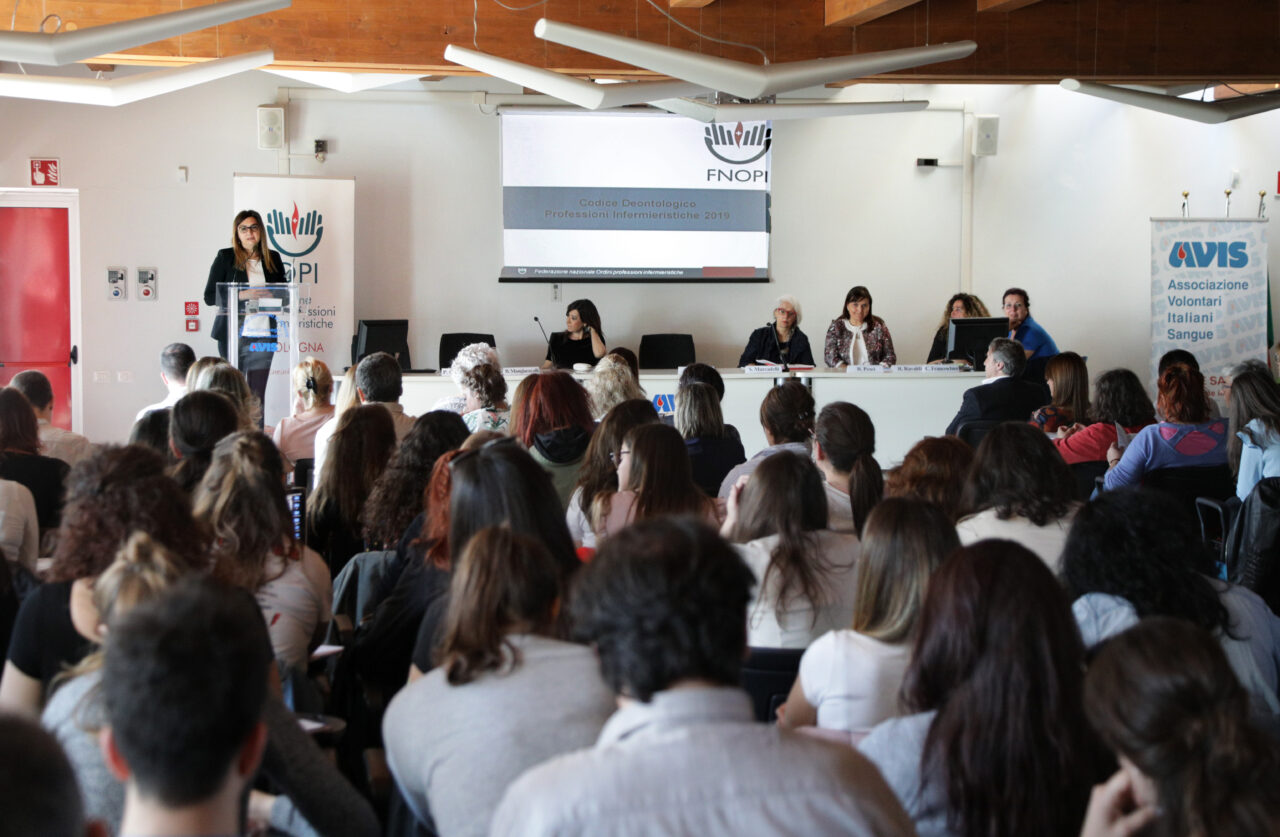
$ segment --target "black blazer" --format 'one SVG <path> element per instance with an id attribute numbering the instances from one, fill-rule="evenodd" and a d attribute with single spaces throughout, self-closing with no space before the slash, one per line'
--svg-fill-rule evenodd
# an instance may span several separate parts
<path id="1" fill-rule="evenodd" d="M 205 305 L 214 306 L 218 305 L 218 283 L 245 284 L 249 281 L 245 270 L 236 268 L 233 248 L 220 249 L 212 264 L 204 292 Z M 284 264 L 278 252 L 269 250 L 275 269 L 271 271 L 263 270 L 266 283 L 285 283 L 287 278 L 284 272 Z M 219 342 L 221 351 L 225 356 L 225 349 L 222 345 L 227 339 L 225 314 L 218 314 L 215 319 L 211 333 L 211 337 Z"/>
<path id="2" fill-rule="evenodd" d="M 971 388 L 965 392 L 960 409 L 947 427 L 946 434 L 955 435 L 960 425 L 972 420 L 1007 420 L 1028 421 L 1033 411 L 1051 402 L 1046 385 L 1018 378 L 1003 377 L 995 381 Z"/>
<path id="3" fill-rule="evenodd" d="M 739 360 L 739 367 L 754 365 L 758 359 L 765 359 L 777 363 L 782 363 L 774 325 L 767 325 L 754 330 Z M 788 344 L 789 348 L 788 363 L 799 365 L 816 365 L 807 336 L 796 327 Z"/>

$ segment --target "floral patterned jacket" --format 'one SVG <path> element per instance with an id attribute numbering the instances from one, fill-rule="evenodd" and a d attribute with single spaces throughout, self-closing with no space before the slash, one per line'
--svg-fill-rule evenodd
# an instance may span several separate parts
<path id="1" fill-rule="evenodd" d="M 891 335 L 883 320 L 878 317 L 873 316 L 866 321 L 867 327 L 863 334 L 867 349 L 869 364 L 896 364 L 896 356 Z M 824 360 L 827 367 L 847 366 L 853 334 L 846 326 L 844 317 L 832 321 L 827 331 L 824 346 Z"/>

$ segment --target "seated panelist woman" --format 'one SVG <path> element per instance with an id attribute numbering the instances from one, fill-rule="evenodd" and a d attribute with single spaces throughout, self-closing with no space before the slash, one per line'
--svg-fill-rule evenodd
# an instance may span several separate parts
<path id="1" fill-rule="evenodd" d="M 831 322 L 826 335 L 824 347 L 824 359 L 828 367 L 858 366 L 878 364 L 893 365 L 897 361 L 891 335 L 883 320 L 872 314 L 872 297 L 865 286 L 855 286 L 847 293 L 842 314 Z"/>
<path id="2" fill-rule="evenodd" d="M 938 328 L 935 333 L 926 363 L 938 363 L 946 360 L 949 325 L 951 319 L 958 319 L 991 316 L 986 307 L 976 295 L 964 293 L 956 293 L 950 298 L 944 311 Z"/>
<path id="3" fill-rule="evenodd" d="M 553 333 L 549 339 L 547 355 L 542 368 L 572 369 L 578 362 L 594 366 L 606 353 L 605 338 L 602 331 L 600 316 L 596 307 L 589 299 L 579 299 L 568 304 L 566 311 L 566 331 Z"/>
<path id="4" fill-rule="evenodd" d="M 793 296 L 785 295 L 778 298 L 773 312 L 774 322 L 753 331 L 737 365 L 741 367 L 755 364 L 761 360 L 777 363 L 814 366 L 814 361 L 808 338 L 798 327 L 802 315 L 799 302 Z"/>

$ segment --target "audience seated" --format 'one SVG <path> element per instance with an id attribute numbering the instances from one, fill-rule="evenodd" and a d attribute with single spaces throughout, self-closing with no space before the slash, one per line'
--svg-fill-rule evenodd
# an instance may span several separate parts
<path id="1" fill-rule="evenodd" d="M 93 444 L 84 436 L 51 424 L 54 405 L 54 396 L 50 380 L 42 373 L 35 370 L 25 370 L 14 376 L 10 384 L 25 396 L 35 411 L 43 454 L 60 460 L 71 466 L 92 453 Z"/>
<path id="2" fill-rule="evenodd" d="M 388 708 L 383 725 L 389 765 L 417 817 L 442 837 L 488 834 L 491 815 L 507 786 L 525 770 L 559 754 L 592 745 L 615 706 L 613 695 L 601 679 L 595 656 L 588 647 L 562 641 L 556 626 L 564 573 L 540 542 L 502 527 L 487 527 L 473 535 L 454 568 L 448 607 L 435 657 L 439 667 L 401 691 Z"/>
<path id="3" fill-rule="evenodd" d="M 37 714 L 41 708 L 48 685 L 65 667 L 76 664 L 92 650 L 100 620 L 91 600 L 94 581 L 109 565 L 134 531 L 143 531 L 189 567 L 206 567 L 206 543 L 201 529 L 193 521 L 186 496 L 164 472 L 164 463 L 155 452 L 136 446 L 103 448 L 76 466 L 70 474 L 66 506 L 51 567 L 43 583 L 26 596 L 18 613 L 0 685 L 0 707 Z"/>
<path id="4" fill-rule="evenodd" d="M 827 505 L 820 472 L 806 454 L 783 450 L 762 461 L 749 478 L 744 478 L 731 494 L 722 533 L 737 544 L 737 550 L 758 580 L 749 611 L 748 638 L 751 647 L 804 648 L 821 635 L 849 624 L 853 614 L 856 572 L 859 556 L 858 536 L 828 529 Z"/>
<path id="5" fill-rule="evenodd" d="M 172 448 L 169 443 L 170 435 L 171 408 L 166 407 L 146 411 L 134 424 L 129 435 L 128 444 L 142 445 L 156 451 L 170 464 L 174 461 Z"/>
<path id="6" fill-rule="evenodd" d="M 964 394 L 960 408 L 946 429 L 946 435 L 956 435 L 964 424 L 976 421 L 1025 421 L 1037 409 L 1049 402 L 1048 392 L 1044 384 L 1022 378 L 1028 359 L 1021 343 L 1007 338 L 996 338 L 988 346 L 984 369 L 987 378 L 980 385 L 968 389 Z"/>
<path id="7" fill-rule="evenodd" d="M 107 829 L 99 822 L 87 821 L 75 773 L 56 739 L 32 720 L 15 714 L 0 712 L 0 809 L 3 813 L 0 834 L 6 837 L 108 837 Z"/>
<path id="8" fill-rule="evenodd" d="M 57 528 L 62 513 L 64 485 L 70 467 L 61 460 L 40 454 L 41 445 L 35 411 L 25 397 L 15 387 L 0 388 L 0 479 L 9 480 L 23 484 L 31 493 L 36 505 L 39 526 L 42 531 Z"/>
<path id="9" fill-rule="evenodd" d="M 226 363 L 211 365 L 201 370 L 189 388 L 192 391 L 206 391 L 218 393 L 226 397 L 235 408 L 238 418 L 238 430 L 245 431 L 261 430 L 263 420 L 262 405 L 258 396 L 253 393 L 243 373 L 238 369 Z"/>
<path id="10" fill-rule="evenodd" d="M 0 478 L 0 550 L 4 551 L 6 559 L 23 567 L 33 574 L 36 570 L 40 544 L 40 536 L 37 510 L 33 496 L 24 484 Z"/>
<path id="11" fill-rule="evenodd" d="M 625 437 L 640 425 L 659 422 L 659 417 L 650 400 L 634 399 L 620 403 L 610 410 L 599 423 L 588 445 L 584 461 L 566 511 L 566 524 L 576 547 L 596 548 L 596 536 L 589 519 L 592 507 L 598 497 L 619 490 L 617 466 Z"/>
<path id="12" fill-rule="evenodd" d="M 1145 427 L 1155 423 L 1155 414 L 1152 403 L 1137 375 L 1128 369 L 1114 369 L 1100 375 L 1095 382 L 1095 394 L 1087 419 L 1077 416 L 1077 424 L 1059 428 L 1053 442 L 1067 464 L 1105 461 L 1111 444 L 1127 444 L 1129 438 Z"/>
<path id="13" fill-rule="evenodd" d="M 397 440 L 403 439 L 414 426 L 415 417 L 405 413 L 399 401 L 403 391 L 402 374 L 398 361 L 388 353 L 378 352 L 363 358 L 355 369 L 352 389 L 360 404 L 378 403 L 389 411 L 393 420 Z M 337 423 L 345 406 L 341 404 L 336 407 L 334 416 L 317 429 L 314 439 L 315 474 L 323 474 L 330 440 L 337 427 Z M 340 390 L 340 402 L 343 394 Z"/>
<path id="14" fill-rule="evenodd" d="M 880 723 L 858 746 L 877 766 L 914 821 L 920 836 L 973 834 L 1077 836 L 1091 786 L 1111 772 L 1108 756 L 1086 721 L 1082 699 L 1085 653 L 1064 592 L 1041 560 L 1024 548 L 1007 541 L 986 541 L 954 551 L 930 578 L 902 694 L 907 716 Z"/>
<path id="15" fill-rule="evenodd" d="M 466 404 L 466 392 L 462 376 L 477 365 L 486 364 L 500 371 L 502 367 L 496 348 L 482 342 L 467 345 L 461 348 L 449 366 L 448 372 L 454 383 L 458 387 L 460 394 L 442 399 L 432 405 L 432 410 L 440 410 L 454 412 L 460 415 L 467 411 Z"/>
<path id="16" fill-rule="evenodd" d="M 1203 630 L 1183 620 L 1153 616 L 1105 643 L 1091 665 L 1085 679 L 1085 708 L 1093 726 L 1121 760 L 1121 769 L 1090 802 L 1092 819 L 1102 796 L 1119 800 L 1114 818 L 1126 813 L 1123 804 L 1132 806 L 1122 825 L 1131 833 L 1146 822 L 1155 822 L 1154 832 L 1161 834 L 1251 835 L 1280 834 L 1280 753 L 1266 731 L 1250 721 L 1248 692 L 1242 688 L 1218 643 Z M 1118 832 L 1090 831 L 1086 826 L 1086 835 Z"/>
<path id="17" fill-rule="evenodd" d="M 282 672 L 305 671 L 309 654 L 330 617 L 332 605 L 331 579 L 322 557 L 296 540 L 291 517 L 284 495 L 282 458 L 270 439 L 260 432 L 240 433 L 227 437 L 215 448 L 212 462 L 193 498 L 193 514 L 211 533 L 215 577 L 254 594 L 269 628 L 271 645 Z"/>
<path id="18" fill-rule="evenodd" d="M 731 470 L 722 482 L 718 494 L 719 498 L 727 500 L 732 490 L 742 476 L 751 474 L 763 460 L 780 451 L 791 451 L 808 457 L 815 418 L 815 402 L 808 388 L 798 381 L 790 380 L 785 383 L 771 388 L 762 401 L 760 411 L 760 420 L 765 436 L 767 447 L 758 452 L 749 459 Z"/>
<path id="19" fill-rule="evenodd" d="M 875 458 L 875 428 L 869 416 L 859 406 L 846 402 L 832 402 L 819 412 L 815 425 L 813 445 L 813 458 L 824 478 L 830 528 L 839 531 L 852 531 L 860 536 L 868 513 L 883 497 L 884 477 Z"/>
<path id="20" fill-rule="evenodd" d="M 186 493 L 193 494 L 209 466 L 215 446 L 225 437 L 237 431 L 240 425 L 239 415 L 231 401 L 219 393 L 196 391 L 183 396 L 171 409 L 169 427 L 169 444 L 175 460 L 169 472 Z"/>
<path id="21" fill-rule="evenodd" d="M 171 408 L 187 391 L 187 379 L 189 371 L 197 359 L 191 347 L 184 343 L 170 343 L 162 352 L 160 358 L 160 378 L 166 389 L 166 397 L 161 401 L 141 409 L 135 417 L 135 422 L 139 421 L 150 411 Z"/>
<path id="22" fill-rule="evenodd" d="M 1008 422 L 995 427 L 979 445 L 966 482 L 963 499 L 966 515 L 955 524 L 961 543 L 966 545 L 990 538 L 1008 539 L 1019 543 L 1037 555 L 1055 572 L 1076 509 L 1074 477 L 1043 433 L 1031 425 Z"/>
<path id="23" fill-rule="evenodd" d="M 526 377 L 525 391 L 513 406 L 511 432 L 526 448 L 536 462 L 549 473 L 563 510 L 567 508 L 585 460 L 586 451 L 595 426 L 586 392 L 568 372 L 549 370 Z"/>
<path id="24" fill-rule="evenodd" d="M 727 435 L 719 399 L 714 389 L 708 384 L 695 381 L 678 387 L 675 397 L 675 426 L 685 441 L 695 484 L 709 496 L 716 496 L 724 479 L 733 468 L 745 461 L 745 451 L 739 438 Z"/>
<path id="25" fill-rule="evenodd" d="M 272 435 L 273 440 L 287 460 L 295 463 L 302 459 L 314 459 L 315 453 L 314 439 L 319 427 L 335 416 L 335 409 L 330 403 L 333 390 L 332 374 L 325 363 L 313 357 L 306 357 L 291 372 L 292 387 L 295 395 L 294 414 L 281 418 Z"/>
<path id="26" fill-rule="evenodd" d="M 745 614 L 755 580 L 750 570 L 712 530 L 692 521 L 667 519 L 638 523 L 606 542 L 593 562 L 580 571 L 569 601 L 576 636 L 595 647 L 604 679 L 619 699 L 620 708 L 607 722 L 595 746 L 557 758 L 527 771 L 508 789 L 493 818 L 492 835 L 575 835 L 614 832 L 688 834 L 759 833 L 772 830 L 801 834 L 909 834 L 912 826 L 880 777 L 856 752 L 754 722 L 749 698 L 737 686 L 746 649 Z"/>
<path id="27" fill-rule="evenodd" d="M 791 728 L 816 725 L 820 728 L 845 731 L 860 737 L 878 723 L 899 715 L 898 696 L 909 660 L 919 614 L 930 575 L 959 543 L 952 523 L 937 505 L 916 499 L 886 499 L 871 512 L 864 528 L 851 627 L 825 633 L 806 649 L 800 663 L 799 674 L 784 707 L 779 710 L 779 724 Z"/>
<path id="28" fill-rule="evenodd" d="M 487 363 L 482 363 L 464 371 L 460 377 L 466 400 L 462 418 L 467 428 L 472 432 L 481 430 L 507 432 L 510 424 L 510 408 L 506 401 L 507 385 L 500 368 Z"/>
<path id="29" fill-rule="evenodd" d="M 1237 476 L 1237 497 L 1244 502 L 1260 479 L 1280 476 L 1280 389 L 1268 368 L 1259 361 L 1243 364 L 1232 371 L 1228 405 L 1230 433 L 1228 439 L 1228 459 Z"/>
<path id="30" fill-rule="evenodd" d="M 1280 621 L 1255 592 L 1213 578 L 1214 560 L 1201 541 L 1194 521 L 1180 511 L 1175 501 L 1151 489 L 1131 489 L 1102 494 L 1079 510 L 1063 551 L 1061 575 L 1086 643 L 1092 645 L 1150 616 L 1168 616 L 1191 622 L 1218 638 L 1241 682 L 1250 693 L 1255 713 L 1271 716 L 1280 715 Z"/>
<path id="31" fill-rule="evenodd" d="M 660 517 L 686 514 L 701 517 L 710 525 L 719 524 L 716 502 L 703 493 L 694 482 L 684 441 L 677 430 L 660 423 L 648 423 L 633 428 L 625 437 L 617 456 L 617 478 L 619 490 L 615 492 L 602 492 L 596 496 L 591 509 L 592 526 L 598 542 L 637 521 Z"/>
<path id="32" fill-rule="evenodd" d="M 974 449 L 954 436 L 924 437 L 911 447 L 900 464 L 886 472 L 885 496 L 915 498 L 935 503 L 954 521 L 962 515 L 962 497 L 965 481 L 974 456 Z"/>
<path id="33" fill-rule="evenodd" d="M 329 454 L 316 482 L 316 488 L 309 498 L 306 513 L 306 543 L 325 560 L 331 577 L 336 577 L 351 557 L 365 549 L 362 518 L 365 502 L 396 447 L 395 428 L 389 413 L 379 404 L 367 404 L 344 411 L 329 442 Z"/>
<path id="34" fill-rule="evenodd" d="M 606 354 L 595 366 L 590 377 L 586 380 L 585 385 L 594 418 L 600 419 L 619 403 L 629 400 L 646 398 L 646 394 L 639 384 L 638 379 L 625 359 L 615 354 Z"/>
<path id="35" fill-rule="evenodd" d="M 1084 358 L 1072 351 L 1058 353 L 1048 358 L 1044 368 L 1045 379 L 1051 402 L 1033 412 L 1029 421 L 1042 431 L 1053 432 L 1082 420 L 1089 412 L 1089 383 L 1087 366 Z"/>
<path id="36" fill-rule="evenodd" d="M 725 395 L 725 387 L 723 378 L 716 368 L 705 363 L 695 362 L 686 366 L 681 370 L 677 383 L 677 394 L 680 389 L 694 383 L 703 383 L 709 385 L 715 390 L 718 402 L 722 403 Z M 725 423 L 725 437 L 740 441 L 740 433 L 734 425 Z M 664 417 L 664 423 L 674 424 L 673 417 Z"/>

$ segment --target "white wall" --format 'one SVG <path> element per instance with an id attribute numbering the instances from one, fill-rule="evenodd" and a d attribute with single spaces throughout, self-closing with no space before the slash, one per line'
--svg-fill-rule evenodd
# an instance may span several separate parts
<path id="1" fill-rule="evenodd" d="M 435 365 L 438 334 L 447 330 L 494 331 L 507 364 L 533 363 L 542 356 L 533 314 L 557 324 L 566 300 L 588 295 L 599 305 L 610 343 L 635 346 L 644 331 L 694 332 L 700 358 L 721 365 L 734 364 L 749 329 L 765 322 L 776 294 L 794 292 L 806 307 L 803 327 L 817 347 L 850 285 L 868 284 L 905 360 L 923 357 L 946 298 L 960 287 L 960 169 L 917 170 L 915 157 L 960 158 L 962 115 L 944 111 L 775 124 L 772 283 L 735 285 L 565 285 L 560 303 L 545 285 L 499 284 L 501 223 L 497 118 L 470 104 L 416 104 L 297 98 L 287 106 L 295 151 L 308 151 L 313 138 L 330 140 L 329 161 L 294 160 L 293 174 L 356 177 L 356 316 L 410 318 L 415 366 Z M 1232 215 L 1253 216 L 1259 188 L 1273 189 L 1280 114 L 1265 114 L 1222 126 L 1203 126 L 1042 86 L 906 87 L 867 86 L 868 95 L 971 102 L 973 111 L 1000 115 L 1000 154 L 976 161 L 973 227 L 973 289 L 993 308 L 1006 285 L 1025 285 L 1033 296 L 1033 313 L 1061 345 L 1088 354 L 1093 371 L 1123 364 L 1143 372 L 1149 349 L 1149 216 L 1179 214 L 1182 189 L 1191 190 L 1193 215 L 1220 215 L 1230 170 L 1242 173 Z M 162 396 L 155 365 L 160 347 L 183 336 L 182 300 L 199 299 L 213 254 L 230 236 L 232 172 L 277 172 L 277 155 L 255 148 L 254 107 L 277 100 L 278 78 L 255 73 L 115 109 L 0 100 L 0 185 L 25 185 L 28 156 L 61 157 L 64 184 L 81 192 L 84 399 L 87 433 L 97 440 L 123 440 L 137 408 Z M 159 268 L 160 299 L 107 302 L 103 275 L 109 264 Z M 207 314 L 195 345 L 198 354 L 214 352 Z M 94 370 L 111 371 L 111 384 L 92 384 Z M 177 166 L 190 167 L 190 183 L 176 182 Z M 1280 263 L 1274 220 L 1272 266 Z M 120 372 L 133 373 L 133 383 L 118 382 Z"/>

